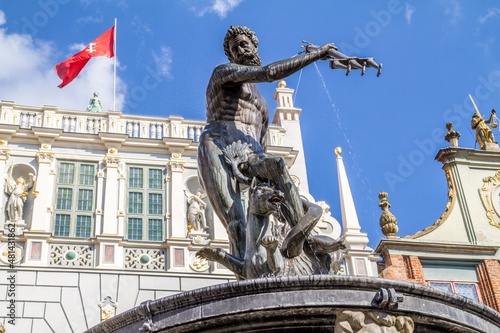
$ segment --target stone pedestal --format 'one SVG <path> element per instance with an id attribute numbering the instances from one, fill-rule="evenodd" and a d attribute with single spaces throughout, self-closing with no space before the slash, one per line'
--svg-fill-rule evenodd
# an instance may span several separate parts
<path id="1" fill-rule="evenodd" d="M 203 231 L 191 231 L 189 232 L 188 233 L 187 238 L 191 239 L 192 245 L 199 246 L 204 246 L 208 245 L 209 241 L 209 234 Z"/>
<path id="2" fill-rule="evenodd" d="M 500 148 L 498 143 L 494 142 L 495 143 L 486 142 L 485 145 L 484 150 L 493 151 L 495 151 L 500 152 Z"/>
<path id="3" fill-rule="evenodd" d="M 12 232 L 17 236 L 19 236 L 23 234 L 27 227 L 25 220 L 20 220 L 12 222 L 8 220 L 4 223 L 4 229 L 7 235 Z"/>

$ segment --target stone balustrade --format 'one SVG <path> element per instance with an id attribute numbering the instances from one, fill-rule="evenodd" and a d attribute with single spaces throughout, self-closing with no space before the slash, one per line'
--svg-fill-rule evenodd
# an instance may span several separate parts
<path id="1" fill-rule="evenodd" d="M 160 139 L 164 137 L 170 137 L 187 138 L 197 142 L 205 123 L 204 121 L 198 121 L 186 120 L 181 117 L 171 117 L 167 118 L 147 117 L 131 115 L 125 115 L 117 111 L 111 111 L 104 113 L 91 113 L 84 111 L 65 110 L 52 106 L 32 107 L 17 105 L 13 102 L 7 101 L 0 101 L 0 124 L 18 125 L 21 128 L 28 129 L 32 127 L 61 128 L 64 132 L 98 134 L 96 133 L 103 132 L 127 134 L 131 137 L 141 138 Z"/>
<path id="2" fill-rule="evenodd" d="M 16 125 L 27 130 L 32 127 L 41 127 L 62 129 L 64 132 L 96 134 L 102 132 L 126 134 L 135 138 L 161 139 L 166 137 L 186 138 L 198 142 L 205 123 L 204 121 L 192 120 L 187 120 L 182 117 L 174 116 L 164 118 L 129 115 L 125 115 L 117 111 L 111 111 L 100 113 L 92 113 L 85 111 L 64 110 L 54 106 L 33 107 L 29 106 L 17 105 L 13 102 L 1 100 L 0 105 L 0 124 Z M 286 132 L 281 126 L 270 125 L 267 135 L 268 144 L 275 146 L 284 146 L 284 140 Z"/>

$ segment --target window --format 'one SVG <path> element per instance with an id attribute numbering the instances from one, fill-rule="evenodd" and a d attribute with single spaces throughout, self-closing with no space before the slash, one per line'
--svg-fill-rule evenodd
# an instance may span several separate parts
<path id="1" fill-rule="evenodd" d="M 163 237 L 164 193 L 163 180 L 163 169 L 134 166 L 128 167 L 127 198 L 127 239 L 131 240 L 152 241 L 162 241 Z"/>
<path id="2" fill-rule="evenodd" d="M 57 181 L 57 185 L 54 208 L 55 207 L 53 235 L 59 237 L 71 237 L 88 238 L 92 236 L 95 204 L 96 178 L 97 165 L 90 163 L 66 162 L 60 162 L 58 166 Z"/>
<path id="3" fill-rule="evenodd" d="M 433 287 L 450 292 L 451 293 L 455 293 L 474 300 L 478 302 L 481 302 L 479 291 L 477 283 L 461 282 L 455 282 L 433 281 L 429 281 L 428 284 Z"/>
<path id="4" fill-rule="evenodd" d="M 453 293 L 459 294 L 474 300 L 480 302 L 481 298 L 478 285 L 478 277 L 476 271 L 477 262 L 459 262 L 441 261 L 421 260 L 424 272 L 425 279 L 427 284 L 433 287 Z"/>

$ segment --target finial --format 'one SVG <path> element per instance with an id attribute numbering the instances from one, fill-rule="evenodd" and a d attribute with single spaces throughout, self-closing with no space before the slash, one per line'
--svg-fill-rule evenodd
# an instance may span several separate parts
<path id="1" fill-rule="evenodd" d="M 278 83 L 278 87 L 281 88 L 286 88 L 286 82 L 283 80 L 282 80 Z"/>
<path id="2" fill-rule="evenodd" d="M 450 143 L 452 147 L 457 147 L 458 145 L 458 140 L 461 134 L 457 131 L 453 130 L 453 125 L 451 122 L 447 122 L 449 123 L 446 123 L 446 127 L 448 130 L 447 134 L 445 134 L 444 139 Z"/>
<path id="3" fill-rule="evenodd" d="M 336 147 L 334 150 L 334 151 L 337 156 L 341 156 L 342 152 L 342 151 L 341 147 Z"/>
<path id="4" fill-rule="evenodd" d="M 397 220 L 395 216 L 389 211 L 390 204 L 387 200 L 388 194 L 387 192 L 380 192 L 378 196 L 381 202 L 377 205 L 382 208 L 382 213 L 379 220 L 381 229 L 383 234 L 388 238 L 395 237 L 398 231 Z"/>

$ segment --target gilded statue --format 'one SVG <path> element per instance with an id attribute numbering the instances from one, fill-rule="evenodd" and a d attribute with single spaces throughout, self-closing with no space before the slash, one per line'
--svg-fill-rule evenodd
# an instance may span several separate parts
<path id="1" fill-rule="evenodd" d="M 491 112 L 490 118 L 486 120 L 479 114 L 473 114 L 471 122 L 471 126 L 476 132 L 476 139 L 481 149 L 485 149 L 487 143 L 496 143 L 493 134 L 491 130 L 487 124 L 490 124 L 494 118 L 496 113 L 494 109 Z"/>

